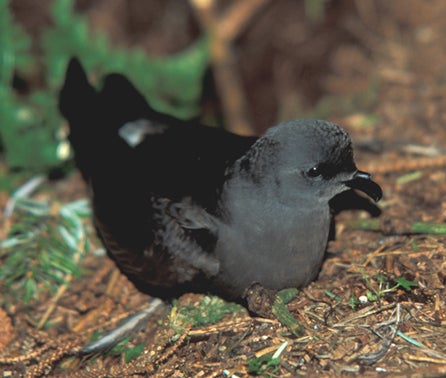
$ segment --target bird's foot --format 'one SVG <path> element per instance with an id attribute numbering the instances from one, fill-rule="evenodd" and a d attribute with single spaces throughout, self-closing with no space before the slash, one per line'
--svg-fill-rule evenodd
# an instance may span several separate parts
<path id="1" fill-rule="evenodd" d="M 248 310 L 254 314 L 266 318 L 273 318 L 272 307 L 276 298 L 276 290 L 273 290 L 265 288 L 259 283 L 254 283 L 247 288 L 243 296 L 247 303 Z"/>

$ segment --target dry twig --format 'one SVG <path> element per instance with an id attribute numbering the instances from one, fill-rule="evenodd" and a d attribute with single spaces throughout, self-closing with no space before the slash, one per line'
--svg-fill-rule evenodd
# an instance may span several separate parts
<path id="1" fill-rule="evenodd" d="M 211 59 L 215 74 L 216 81 L 222 101 L 223 108 L 229 130 L 241 135 L 253 135 L 253 130 L 248 120 L 247 107 L 241 84 L 241 79 L 237 67 L 237 60 L 233 48 L 233 42 L 240 33 L 246 26 L 251 18 L 269 1 L 267 0 L 247 0 L 234 2 L 228 10 L 221 16 L 216 15 L 216 0 L 189 0 L 203 28 L 209 35 L 211 46 Z"/>

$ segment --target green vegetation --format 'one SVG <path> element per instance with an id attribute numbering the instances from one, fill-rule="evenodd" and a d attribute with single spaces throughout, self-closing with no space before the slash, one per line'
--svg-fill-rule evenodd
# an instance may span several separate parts
<path id="1" fill-rule="evenodd" d="M 138 344 L 134 346 L 128 346 L 129 341 L 130 341 L 128 337 L 120 342 L 108 353 L 109 355 L 118 356 L 124 355 L 125 362 L 127 363 L 137 358 L 143 351 L 146 346 L 145 344 Z"/>
<path id="2" fill-rule="evenodd" d="M 244 311 L 244 308 L 238 304 L 227 302 L 216 296 L 202 296 L 198 304 L 196 303 L 180 307 L 178 307 L 178 301 L 174 301 L 170 318 L 171 324 L 177 335 L 181 335 L 186 327 L 195 327 L 204 326 L 216 323 L 227 315 L 239 312 Z"/>
<path id="3" fill-rule="evenodd" d="M 33 299 L 38 300 L 42 290 L 48 290 L 54 294 L 60 286 L 66 284 L 68 276 L 80 276 L 78 264 L 88 247 L 88 238 L 82 218 L 90 214 L 88 203 L 84 200 L 63 204 L 47 203 L 18 198 L 15 204 L 15 220 L 9 231 L 8 237 L 0 243 L 0 259 L 2 263 L 0 267 L 0 280 L 14 296 L 26 303 Z"/>
<path id="4" fill-rule="evenodd" d="M 403 277 L 399 277 L 394 279 L 395 284 L 391 284 L 389 277 L 385 275 L 381 274 L 377 275 L 374 280 L 373 280 L 366 276 L 364 272 L 362 272 L 362 275 L 367 287 L 366 293 L 367 299 L 371 302 L 377 301 L 384 295 L 388 293 L 394 292 L 398 289 L 403 289 L 409 292 L 414 287 L 418 286 L 417 282 L 410 281 Z"/>
<path id="5" fill-rule="evenodd" d="M 8 6 L 8 1 L 0 0 L 0 137 L 9 167 L 24 167 L 34 170 L 42 167 L 53 166 L 60 162 L 57 153 L 59 142 L 55 122 L 55 98 L 40 90 L 33 92 L 27 96 L 21 96 L 12 89 L 14 75 L 27 76 L 33 75 L 36 64 L 36 58 L 32 56 L 30 52 L 31 40 L 19 26 L 13 22 Z M 60 120 L 57 126 L 60 127 Z"/>
<path id="6" fill-rule="evenodd" d="M 111 46 L 104 32 L 91 33 L 86 18 L 73 12 L 73 0 L 53 1 L 51 7 L 52 25 L 43 31 L 40 40 L 34 41 L 39 47 L 41 52 L 38 56 L 31 53 L 31 38 L 13 21 L 8 5 L 8 0 L 0 0 L 0 143 L 9 167 L 41 172 L 60 165 L 69 158 L 69 150 L 63 125 L 63 121 L 57 109 L 58 92 L 63 82 L 66 66 L 71 56 L 77 56 L 92 76 L 96 78 L 110 72 L 119 72 L 128 76 L 156 109 L 184 118 L 190 118 L 197 115 L 203 76 L 209 60 L 207 37 L 202 37 L 185 51 L 166 57 L 149 57 L 142 50 L 134 49 L 130 50 Z M 14 78 L 18 78 L 27 83 L 32 82 L 37 76 L 42 83 L 38 88 L 30 88 L 29 93 L 21 93 L 13 86 Z"/>
<path id="7" fill-rule="evenodd" d="M 446 224 L 442 223 L 418 222 L 414 222 L 406 227 L 407 229 L 398 230 L 395 234 L 429 234 L 446 235 Z M 351 220 L 344 222 L 345 226 L 350 229 L 356 230 L 373 231 L 386 233 L 381 227 L 381 220 L 376 218 L 370 219 L 359 219 Z"/>
<path id="8" fill-rule="evenodd" d="M 272 312 L 282 324 L 286 326 L 291 333 L 296 337 L 301 336 L 303 329 L 301 324 L 295 319 L 286 306 L 286 304 L 296 297 L 298 290 L 294 288 L 290 288 L 279 291 L 276 295 L 276 297 L 272 307 Z"/>
<path id="9" fill-rule="evenodd" d="M 274 358 L 270 355 L 265 355 L 260 357 L 252 359 L 247 361 L 248 373 L 255 375 L 260 375 L 268 377 L 273 377 L 275 373 L 277 373 L 279 369 L 280 359 L 279 357 Z"/>
<path id="10" fill-rule="evenodd" d="M 281 361 L 280 356 L 288 345 L 286 340 L 277 350 L 273 355 L 265 355 L 248 360 L 247 363 L 248 373 L 255 375 L 259 375 L 270 378 L 275 377 L 279 369 L 279 366 Z"/>

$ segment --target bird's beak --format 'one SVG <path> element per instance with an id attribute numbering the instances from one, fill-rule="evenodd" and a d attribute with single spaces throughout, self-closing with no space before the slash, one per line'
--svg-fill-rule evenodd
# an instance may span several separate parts
<path id="1" fill-rule="evenodd" d="M 371 179 L 371 175 L 369 173 L 357 170 L 353 175 L 352 179 L 345 181 L 345 185 L 353 189 L 357 189 L 363 192 L 373 199 L 376 203 L 380 200 L 382 196 L 382 190 L 380 186 L 375 182 Z"/>

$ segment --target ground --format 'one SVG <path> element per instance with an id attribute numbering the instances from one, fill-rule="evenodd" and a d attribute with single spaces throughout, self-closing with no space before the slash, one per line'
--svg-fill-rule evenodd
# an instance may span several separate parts
<path id="1" fill-rule="evenodd" d="M 243 309 L 235 310 L 216 322 L 188 323 L 179 314 L 200 304 L 205 311 L 207 302 L 200 295 L 188 294 L 158 314 L 128 343 L 127 348 L 144 343 L 144 352 L 127 364 L 122 355 L 103 355 L 88 359 L 69 356 L 89 340 L 94 331 L 113 328 L 122 319 L 145 306 L 150 297 L 138 292 L 105 255 L 90 254 L 82 261 L 83 279 L 73 281 L 50 314 L 51 327 L 38 330 L 36 326 L 53 299 L 50 295 L 37 303 L 24 305 L 4 295 L 0 312 L 0 368 L 5 376 L 103 376 L 204 377 L 245 376 L 258 373 L 270 377 L 375 375 L 440 377 L 446 375 L 446 273 L 446 236 L 414 228 L 420 222 L 442 224 L 446 217 L 445 145 L 446 53 L 443 42 L 446 35 L 446 2 L 438 0 L 329 1 L 323 18 L 312 22 L 304 13 L 303 1 L 268 1 L 252 18 L 233 44 L 250 122 L 258 133 L 278 120 L 300 115 L 324 117 L 345 127 L 354 141 L 358 168 L 371 173 L 384 190 L 384 198 L 379 204 L 381 214 L 372 230 L 365 229 L 371 216 L 365 211 L 344 211 L 336 215 L 336 239 L 329 243 L 326 259 L 317 280 L 299 292 L 286 306 L 303 328 L 298 332 L 282 319 L 252 317 Z M 126 9 L 120 1 L 79 1 L 80 10 L 88 15 L 95 27 L 109 28 L 116 43 L 142 44 L 151 52 L 169 53 L 185 46 L 198 32 L 199 26 L 188 6 L 183 5 L 175 11 L 184 17 L 188 33 L 173 30 L 168 23 L 178 19 L 167 15 L 175 6 L 172 2 L 152 1 L 143 12 L 155 11 L 164 16 L 145 34 L 141 22 L 130 22 L 138 11 Z M 85 197 L 86 191 L 79 174 L 73 173 L 39 193 L 39 197 L 62 201 Z M 23 7 L 16 6 L 17 18 L 31 29 L 40 27 Z M 224 96 L 217 85 L 215 100 Z M 271 357 L 282 345 L 283 350 L 277 358 Z M 0 196 L 2 208 L 8 197 Z M 101 247 L 93 241 L 91 250 Z"/>

